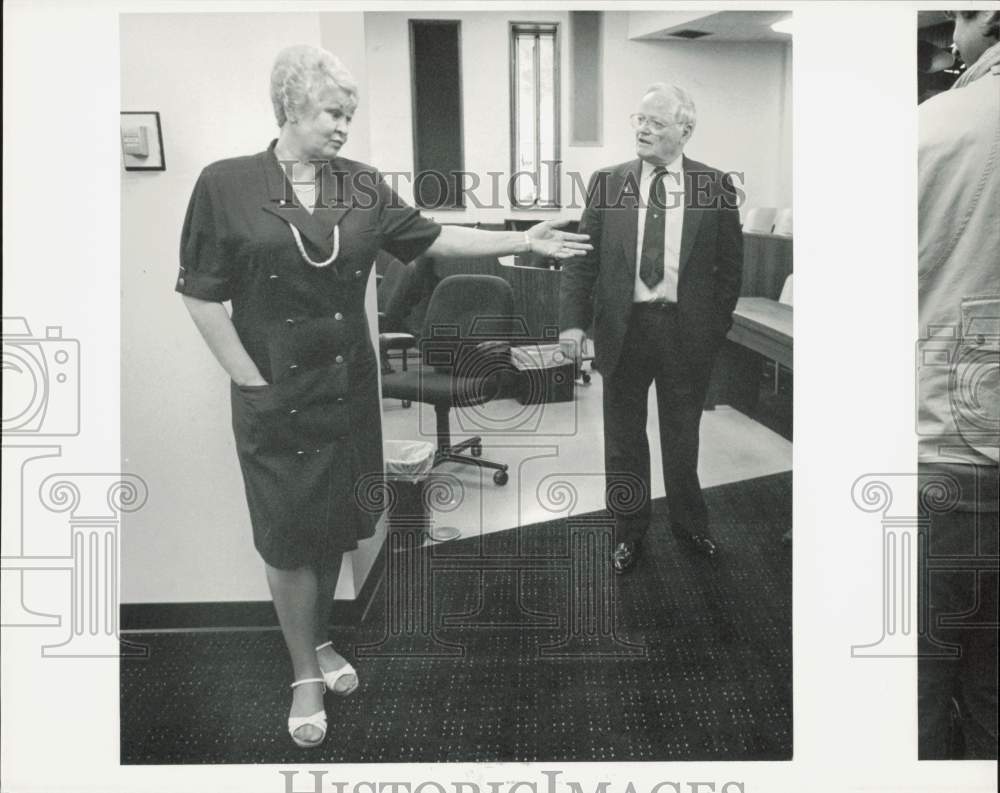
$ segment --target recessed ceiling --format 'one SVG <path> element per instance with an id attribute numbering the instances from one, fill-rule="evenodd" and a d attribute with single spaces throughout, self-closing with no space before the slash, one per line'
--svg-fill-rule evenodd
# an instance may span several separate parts
<path id="1" fill-rule="evenodd" d="M 787 11 L 724 11 L 707 14 L 669 12 L 630 12 L 629 38 L 636 40 L 679 40 L 716 41 L 759 41 L 790 42 L 792 38 L 790 34 L 773 31 L 771 25 L 792 15 Z"/>

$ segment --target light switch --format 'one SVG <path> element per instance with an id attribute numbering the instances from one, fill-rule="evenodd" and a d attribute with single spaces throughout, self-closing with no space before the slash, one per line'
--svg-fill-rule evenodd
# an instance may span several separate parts
<path id="1" fill-rule="evenodd" d="M 147 127 L 138 127 L 126 128 L 122 130 L 123 153 L 136 157 L 143 158 L 149 156 L 148 135 Z"/>

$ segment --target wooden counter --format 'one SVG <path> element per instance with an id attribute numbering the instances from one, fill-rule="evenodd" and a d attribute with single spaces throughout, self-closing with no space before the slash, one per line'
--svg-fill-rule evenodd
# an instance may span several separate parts
<path id="1" fill-rule="evenodd" d="M 734 312 L 732 326 L 715 365 L 705 406 L 710 409 L 717 404 L 728 404 L 749 415 L 758 404 L 761 376 L 761 355 L 789 369 L 793 369 L 793 307 L 762 297 L 741 297 Z"/>
<path id="2" fill-rule="evenodd" d="M 759 297 L 741 297 L 738 302 L 733 318 L 733 326 L 728 335 L 729 340 L 743 347 L 766 357 L 789 369 L 793 369 L 793 307 L 765 298 Z"/>

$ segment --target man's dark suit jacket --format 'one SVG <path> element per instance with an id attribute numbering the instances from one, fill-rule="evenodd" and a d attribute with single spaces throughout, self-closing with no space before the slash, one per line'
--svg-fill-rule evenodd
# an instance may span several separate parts
<path id="1" fill-rule="evenodd" d="M 641 163 L 638 159 L 595 172 L 588 187 L 586 206 L 580 222 L 580 233 L 588 234 L 594 249 L 586 256 L 564 262 L 561 275 L 560 329 L 591 328 L 595 346 L 594 368 L 606 376 L 612 375 L 618 364 L 633 301 L 636 262 L 637 212 Z M 679 262 L 678 309 L 682 348 L 696 381 L 708 381 L 712 362 L 732 323 L 732 316 L 741 288 L 743 249 L 737 193 L 730 178 L 718 170 L 684 157 L 685 185 L 685 209 Z"/>

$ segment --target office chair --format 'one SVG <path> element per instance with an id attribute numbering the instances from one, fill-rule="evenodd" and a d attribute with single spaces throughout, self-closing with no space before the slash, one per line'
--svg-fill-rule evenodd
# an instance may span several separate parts
<path id="1" fill-rule="evenodd" d="M 378 314 L 379 346 L 381 369 L 383 374 L 388 374 L 394 371 L 389 360 L 389 351 L 402 350 L 402 367 L 405 372 L 408 367 L 408 350 L 416 346 L 416 337 L 407 331 L 403 324 L 408 307 L 408 295 L 414 269 L 387 254 L 379 253 L 389 258 L 384 264 L 383 275 L 377 290 Z"/>
<path id="2" fill-rule="evenodd" d="M 789 274 L 785 280 L 780 294 L 778 300 L 779 303 L 791 306 L 793 305 L 793 274 Z"/>
<path id="3" fill-rule="evenodd" d="M 420 345 L 422 360 L 421 368 L 384 375 L 382 382 L 382 397 L 423 402 L 435 406 L 437 446 L 434 465 L 451 462 L 492 469 L 494 482 L 501 486 L 508 482 L 507 465 L 482 459 L 482 439 L 478 435 L 452 445 L 450 429 L 450 412 L 453 407 L 474 407 L 501 397 L 514 374 L 510 363 L 509 342 L 514 334 L 514 299 L 512 287 L 500 277 L 486 275 L 454 275 L 444 278 L 435 288 L 425 317 Z"/>
<path id="4" fill-rule="evenodd" d="M 755 207 L 747 210 L 742 229 L 743 232 L 768 234 L 772 232 L 777 214 L 777 208 L 771 207 Z"/>
<path id="5" fill-rule="evenodd" d="M 791 208 L 784 208 L 777 211 L 774 223 L 773 234 L 780 236 L 792 237 L 793 233 L 793 212 Z"/>

